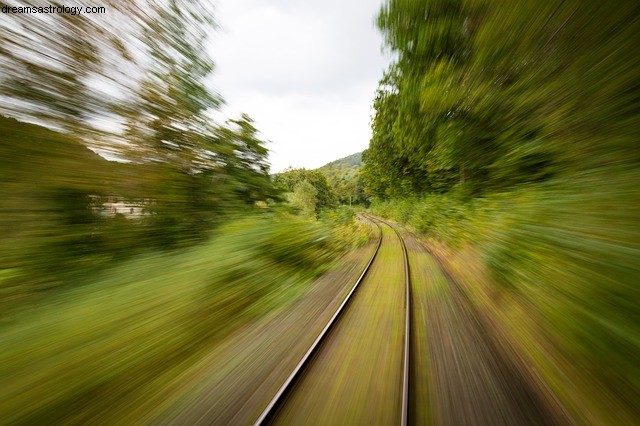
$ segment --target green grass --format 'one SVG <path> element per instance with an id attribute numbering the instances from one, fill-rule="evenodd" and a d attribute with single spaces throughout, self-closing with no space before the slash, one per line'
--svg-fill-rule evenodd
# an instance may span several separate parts
<path id="1" fill-rule="evenodd" d="M 289 302 L 316 276 L 328 267 L 339 251 L 334 238 L 327 238 L 327 229 L 321 224 L 291 217 L 283 218 L 263 217 L 240 220 L 224 225 L 209 242 L 180 253 L 152 253 L 129 260 L 94 277 L 82 276 L 75 289 L 49 294 L 40 307 L 31 307 L 15 314 L 0 330 L 3 351 L 0 355 L 0 417 L 6 422 L 79 422 L 91 418 L 100 418 L 112 410 L 116 410 L 150 384 L 166 386 L 227 333 L 252 318 Z"/>

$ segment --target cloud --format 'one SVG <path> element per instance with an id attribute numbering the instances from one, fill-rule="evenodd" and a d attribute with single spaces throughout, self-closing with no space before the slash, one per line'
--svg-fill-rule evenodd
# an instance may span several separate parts
<path id="1" fill-rule="evenodd" d="M 218 17 L 222 30 L 212 44 L 211 53 L 218 66 L 212 82 L 226 99 L 230 113 L 246 112 L 254 118 L 264 137 L 273 141 L 271 159 L 273 170 L 278 171 L 287 166 L 317 167 L 329 161 L 366 148 L 370 136 L 369 123 L 370 107 L 377 83 L 388 61 L 380 51 L 381 38 L 374 28 L 374 16 L 380 4 L 366 0 L 311 2 L 284 0 L 220 0 L 218 8 Z"/>

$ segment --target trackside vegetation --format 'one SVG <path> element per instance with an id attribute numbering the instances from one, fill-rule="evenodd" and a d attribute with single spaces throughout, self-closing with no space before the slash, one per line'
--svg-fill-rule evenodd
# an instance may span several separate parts
<path id="1" fill-rule="evenodd" d="M 230 222 L 220 227 L 208 242 L 179 252 L 152 252 L 137 256 L 92 276 L 82 275 L 72 288 L 49 296 L 46 302 L 16 314 L 0 328 L 4 349 L 0 355 L 0 373 L 3 398 L 0 404 L 0 417 L 10 423 L 18 421 L 32 423 L 118 417 L 115 408 L 121 407 L 123 396 L 147 398 L 168 386 L 237 327 L 258 316 L 292 302 L 318 274 L 323 273 L 345 246 L 352 247 L 353 239 L 328 238 L 330 230 L 320 222 L 292 216 L 275 214 L 255 216 Z"/>
<path id="2" fill-rule="evenodd" d="M 634 53 L 639 42 L 638 2 L 624 1 L 613 4 L 594 2 L 517 2 L 388 0 L 379 12 L 378 25 L 397 59 L 382 77 L 374 104 L 373 135 L 361 173 L 374 212 L 409 225 L 446 253 L 454 270 L 477 266 L 477 276 L 464 276 L 473 298 L 505 324 L 576 418 L 587 423 L 637 423 L 640 397 L 640 344 L 637 331 L 640 326 L 640 226 L 640 150 L 638 55 Z"/>
<path id="3" fill-rule="evenodd" d="M 327 182 L 322 174 L 299 190 L 300 208 L 282 207 L 283 190 L 270 178 L 266 144 L 252 119 L 244 114 L 220 122 L 212 117 L 224 100 L 205 83 L 215 66 L 207 54 L 208 36 L 216 27 L 209 2 L 180 0 L 158 1 L 114 2 L 114 14 L 96 17 L 51 15 L 45 24 L 29 14 L 11 16 L 15 22 L 0 33 L 0 199 L 0 419 L 7 423 L 91 423 L 135 415 L 138 404 L 148 404 L 161 392 L 170 392 L 183 373 L 243 323 L 294 302 L 343 252 L 367 242 L 370 229 L 354 220 L 354 212 L 346 208 L 317 218 L 320 209 L 332 204 L 332 198 L 310 185 Z M 100 80 L 103 91 L 90 86 Z"/>

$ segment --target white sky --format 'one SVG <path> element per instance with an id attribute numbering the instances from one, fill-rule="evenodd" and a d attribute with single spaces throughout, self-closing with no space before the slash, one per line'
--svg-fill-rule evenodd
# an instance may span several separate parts
<path id="1" fill-rule="evenodd" d="M 289 166 L 312 168 L 365 149 L 369 144 L 371 107 L 377 84 L 390 59 L 381 51 L 382 39 L 374 25 L 374 19 L 382 0 L 218 0 L 216 14 L 221 29 L 215 37 L 210 54 L 218 65 L 212 79 L 213 85 L 226 101 L 224 115 L 234 117 L 243 111 L 254 119 L 263 139 L 269 140 L 271 171 L 278 172 Z"/>

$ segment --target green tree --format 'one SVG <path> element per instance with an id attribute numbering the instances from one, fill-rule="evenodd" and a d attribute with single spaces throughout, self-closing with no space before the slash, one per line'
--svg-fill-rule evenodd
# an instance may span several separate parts
<path id="1" fill-rule="evenodd" d="M 226 127 L 221 127 L 217 130 L 214 138 L 210 140 L 207 151 L 211 161 L 223 167 L 213 169 L 219 174 L 218 179 L 225 179 L 235 198 L 245 204 L 253 204 L 258 201 L 264 201 L 278 198 L 271 183 L 269 175 L 269 165 L 267 160 L 268 150 L 265 145 L 265 141 L 261 140 L 253 121 L 248 115 L 242 114 L 239 119 L 229 120 Z"/>
<path id="2" fill-rule="evenodd" d="M 297 185 L 301 182 L 305 181 L 315 188 L 316 194 L 316 205 L 315 210 L 318 214 L 322 208 L 331 207 L 335 204 L 335 195 L 324 174 L 318 170 L 296 169 L 288 169 L 281 173 L 277 174 L 274 178 L 274 185 L 284 192 L 294 192 Z"/>
<path id="3" fill-rule="evenodd" d="M 152 2 L 140 1 L 105 0 L 104 5 L 109 11 L 104 14 L 7 14 L 0 22 L 0 90 L 7 100 L 0 104 L 0 114 L 45 125 L 81 137 L 85 144 L 99 145 L 99 141 L 107 141 L 118 136 L 101 128 L 96 119 L 103 118 L 118 122 L 117 107 L 123 96 L 131 96 L 136 82 L 136 78 L 142 71 L 139 61 L 134 60 L 134 41 L 148 20 L 153 18 Z M 40 2 L 26 1 L 20 6 L 43 6 Z"/>
<path id="4" fill-rule="evenodd" d="M 316 213 L 316 206 L 318 202 L 317 197 L 317 190 L 312 184 L 305 180 L 302 180 L 296 184 L 290 198 L 290 201 L 293 207 L 299 211 L 302 215 L 310 217 Z"/>
<path id="5" fill-rule="evenodd" d="M 208 35 L 215 25 L 207 3 L 196 1 L 171 0 L 165 5 L 157 5 L 156 17 L 145 30 L 145 41 L 152 59 L 147 77 L 141 84 L 137 101 L 122 110 L 128 111 L 127 139 L 132 144 L 126 156 L 151 175 L 143 197 L 151 200 L 148 209 L 153 219 L 153 231 L 170 246 L 180 239 L 201 238 L 209 227 L 222 219 L 226 214 L 274 196 L 269 180 L 266 148 L 250 118 L 244 115 L 221 126 L 213 124 L 209 116 L 210 112 L 219 108 L 223 99 L 206 87 L 205 81 L 214 69 L 214 62 L 205 52 Z"/>
<path id="6" fill-rule="evenodd" d="M 252 120 L 246 115 L 218 126 L 208 114 L 222 103 L 221 97 L 204 84 L 214 68 L 213 60 L 207 55 L 207 37 L 215 27 L 208 3 L 179 0 L 165 2 L 106 0 L 107 13 L 103 16 L 52 14 L 42 19 L 33 14 L 7 15 L 0 20 L 0 90 L 7 101 L 0 104 L 0 113 L 37 123 L 29 124 L 0 116 L 0 144 L 4 202 L 0 217 L 3 248 L 0 268 L 16 271 L 16 281 L 29 290 L 59 285 L 59 275 L 81 267 L 98 266 L 106 261 L 159 245 L 170 247 L 203 239 L 211 228 L 233 214 L 253 207 L 256 202 L 276 197 L 269 178 L 266 143 L 261 140 Z M 125 132 L 100 130 L 96 119 L 127 125 Z M 108 161 L 86 147 L 113 154 L 126 162 Z"/>
<path id="7" fill-rule="evenodd" d="M 207 144 L 206 139 L 211 133 L 207 112 L 218 108 L 223 100 L 206 88 L 205 80 L 214 70 L 214 62 L 206 52 L 206 43 L 209 33 L 215 26 L 212 16 L 203 3 L 180 0 L 170 0 L 167 5 L 155 5 L 157 16 L 144 30 L 144 42 L 152 59 L 146 77 L 141 83 L 137 99 L 128 108 L 128 141 L 135 143 L 127 156 L 141 162 L 160 162 L 168 163 L 185 171 L 192 171 Z"/>
<path id="8" fill-rule="evenodd" d="M 551 317 L 546 324 L 567 352 L 582 359 L 612 399 L 630 394 L 619 406 L 625 407 L 638 394 L 639 384 L 625 378 L 638 376 L 633 355 L 639 346 L 627 331 L 637 328 L 637 316 L 628 308 L 628 300 L 637 300 L 638 272 L 630 267 L 630 252 L 638 247 L 636 195 L 628 184 L 637 180 L 640 163 L 639 88 L 637 47 L 640 43 L 640 6 L 637 1 L 625 0 L 615 3 L 569 0 L 564 2 L 460 0 L 387 0 L 379 13 L 378 25 L 396 59 L 382 79 L 374 104 L 373 131 L 362 174 L 368 192 L 379 198 L 416 197 L 430 193 L 418 210 L 412 202 L 390 201 L 405 219 L 409 217 L 437 237 L 452 239 L 477 227 L 482 230 L 474 242 L 489 252 L 487 266 L 533 305 L 545 307 L 539 318 Z M 509 206 L 492 218 L 511 218 L 496 228 L 487 217 L 482 225 L 482 208 L 494 202 Z M 473 213 L 467 225 L 458 225 L 470 209 Z M 550 267 L 540 259 L 563 259 Z M 605 364 L 615 366 L 603 374 Z"/>
<path id="9" fill-rule="evenodd" d="M 541 106 L 522 90 L 534 80 L 524 77 L 527 69 L 520 64 L 529 63 L 528 70 L 556 67 L 554 55 L 545 57 L 534 52 L 514 61 L 511 53 L 499 59 L 489 54 L 499 42 L 493 45 L 482 43 L 483 32 L 488 18 L 495 9 L 481 2 L 392 0 L 382 7 L 378 22 L 388 46 L 398 54 L 398 59 L 382 80 L 374 105 L 373 137 L 366 155 L 367 160 L 364 176 L 370 191 L 379 196 L 406 195 L 448 190 L 457 182 L 472 192 L 480 192 L 489 187 L 502 187 L 548 178 L 555 155 L 541 144 L 541 123 L 535 121 Z M 504 34 L 505 40 L 513 40 L 512 34 Z M 510 16 L 503 16 L 502 24 L 509 21 Z"/>

